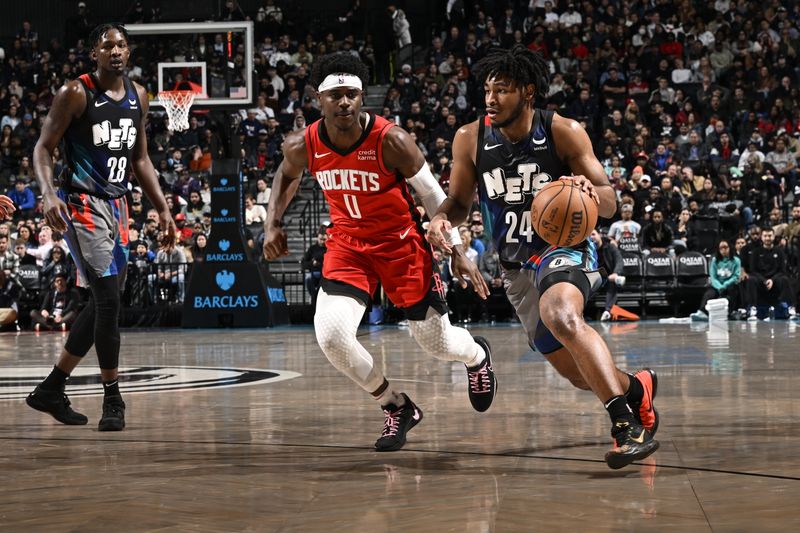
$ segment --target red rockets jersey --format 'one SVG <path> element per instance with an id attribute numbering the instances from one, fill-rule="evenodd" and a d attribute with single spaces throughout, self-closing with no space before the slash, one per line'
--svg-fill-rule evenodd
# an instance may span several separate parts
<path id="1" fill-rule="evenodd" d="M 323 190 L 330 209 L 331 219 L 336 230 L 357 238 L 369 241 L 389 237 L 402 238 L 401 234 L 414 225 L 416 212 L 413 201 L 403 176 L 386 168 L 383 162 L 382 142 L 385 134 L 395 124 L 383 118 L 367 113 L 367 124 L 359 141 L 348 150 L 338 150 L 330 141 L 321 119 L 309 126 L 305 133 L 309 171 Z"/>

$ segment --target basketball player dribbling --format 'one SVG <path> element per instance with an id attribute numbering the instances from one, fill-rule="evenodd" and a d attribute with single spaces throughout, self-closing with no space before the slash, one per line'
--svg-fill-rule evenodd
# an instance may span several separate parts
<path id="1" fill-rule="evenodd" d="M 4 195 L 0 195 L 0 221 L 1 221 L 8 217 L 16 210 L 12 200 L 8 197 Z"/>
<path id="2" fill-rule="evenodd" d="M 546 96 L 548 88 L 548 66 L 538 54 L 518 45 L 510 50 L 494 49 L 474 67 L 476 78 L 484 83 L 487 115 L 459 129 L 454 140 L 449 195 L 431 221 L 428 236 L 431 243 L 446 249 L 451 247 L 445 237 L 451 227 L 464 221 L 471 209 L 474 192 L 477 185 L 486 228 L 490 231 L 501 260 L 506 293 L 526 331 L 530 345 L 542 353 L 558 372 L 578 388 L 593 391 L 604 404 L 610 416 L 615 446 L 604 457 L 611 468 L 619 468 L 650 455 L 659 447 L 653 438 L 658 426 L 658 415 L 652 403 L 657 387 L 656 374 L 647 368 L 632 376 L 616 368 L 604 339 L 583 320 L 584 306 L 593 292 L 602 284 L 595 247 L 590 239 L 572 247 L 551 246 L 532 231 L 530 213 L 532 200 L 537 191 L 552 180 L 567 176 L 598 203 L 600 216 L 611 217 L 616 209 L 616 198 L 602 167 L 594 155 L 589 138 L 577 122 L 535 107 L 535 98 Z"/>
<path id="3" fill-rule="evenodd" d="M 478 412 L 490 408 L 496 388 L 489 344 L 480 337 L 473 338 L 466 330 L 450 325 L 442 283 L 434 267 L 431 246 L 427 243 L 407 183 L 415 189 L 427 211 L 435 212 L 445 195 L 414 142 L 405 131 L 379 116 L 361 112 L 363 90 L 369 71 L 356 57 L 340 52 L 316 59 L 311 82 L 318 92 L 323 118 L 299 132 L 288 135 L 283 144 L 284 159 L 276 173 L 265 225 L 264 255 L 269 261 L 289 253 L 281 218 L 296 191 L 305 167 L 324 190 L 332 218 L 314 321 L 317 341 L 331 363 L 379 402 L 384 412 L 384 428 L 374 447 L 379 451 L 399 450 L 406 441 L 406 433 L 422 419 L 422 412 L 407 395 L 393 388 L 356 337 L 357 328 L 379 281 L 389 298 L 405 313 L 413 337 L 424 351 L 440 360 L 464 362 L 468 375 L 468 394 L 472 405 Z M 477 268 L 457 249 L 452 260 L 473 279 L 481 278 Z"/>
<path id="4" fill-rule="evenodd" d="M 72 409 L 64 390 L 69 375 L 94 344 L 98 357 L 104 393 L 102 412 L 98 425 L 99 431 L 119 431 L 125 427 L 125 407 L 118 385 L 120 338 L 118 323 L 121 289 L 124 285 L 128 253 L 128 211 L 126 199 L 130 174 L 134 172 L 141 187 L 159 214 L 159 221 L 164 237 L 161 244 L 168 249 L 174 246 L 176 229 L 148 153 L 145 126 L 148 104 L 146 90 L 123 75 L 130 54 L 127 31 L 119 24 L 104 24 L 95 28 L 90 35 L 91 55 L 97 66 L 95 71 L 65 84 L 57 93 L 34 151 L 36 176 L 43 194 L 45 218 L 49 227 L 62 232 L 78 269 L 79 282 L 90 289 L 90 299 L 73 324 L 61 354 L 51 373 L 27 398 L 27 404 L 37 410 L 49 413 L 59 422 L 70 425 L 87 425 L 88 417 Z M 63 138 L 69 167 L 60 189 L 56 191 L 53 184 L 53 152 Z"/>

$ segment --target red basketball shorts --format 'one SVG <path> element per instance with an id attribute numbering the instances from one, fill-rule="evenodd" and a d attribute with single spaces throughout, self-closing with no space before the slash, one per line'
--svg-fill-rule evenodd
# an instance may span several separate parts
<path id="1" fill-rule="evenodd" d="M 446 290 L 434 268 L 431 248 L 416 225 L 407 230 L 379 241 L 365 241 L 339 232 L 335 227 L 330 230 L 323 265 L 323 288 L 329 293 L 349 294 L 368 303 L 380 282 L 389 299 L 399 308 L 409 308 L 427 300 L 438 309 L 443 305 Z"/>

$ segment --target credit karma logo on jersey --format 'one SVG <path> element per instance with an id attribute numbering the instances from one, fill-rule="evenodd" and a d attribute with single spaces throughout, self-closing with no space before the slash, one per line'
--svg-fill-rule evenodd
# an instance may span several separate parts
<path id="1" fill-rule="evenodd" d="M 377 153 L 375 149 L 368 150 L 359 150 L 357 153 L 357 158 L 359 161 L 372 160 L 372 161 L 377 160 Z"/>
<path id="2" fill-rule="evenodd" d="M 93 142 L 95 146 L 107 145 L 110 150 L 120 150 L 124 147 L 130 149 L 136 144 L 137 132 L 132 119 L 123 118 L 119 120 L 119 127 L 115 128 L 111 127 L 111 122 L 106 120 L 99 124 L 94 124 L 92 127 Z"/>
<path id="3" fill-rule="evenodd" d="M 236 188 L 235 185 L 230 185 L 229 178 L 221 178 L 218 182 L 217 186 L 212 187 L 212 192 L 217 193 L 232 192 L 236 192 Z"/>
<path id="4" fill-rule="evenodd" d="M 355 191 L 376 192 L 380 190 L 380 178 L 377 173 L 350 169 L 333 169 L 318 171 L 314 174 L 316 179 L 323 190 L 336 190 Z"/>
<path id="5" fill-rule="evenodd" d="M 212 296 L 195 296 L 193 303 L 194 309 L 240 309 L 257 308 L 260 304 L 260 300 L 258 295 L 214 295 Z M 216 275 L 214 279 L 218 288 L 222 291 L 226 292 L 230 290 L 234 287 L 236 280 L 236 276 L 233 272 L 226 270 L 220 270 Z"/>
<path id="6" fill-rule="evenodd" d="M 212 218 L 212 223 L 225 223 L 236 222 L 236 217 L 232 216 L 228 216 L 230 211 L 227 209 L 221 209 L 218 216 Z"/>
<path id="7" fill-rule="evenodd" d="M 548 183 L 552 181 L 552 177 L 546 173 L 542 173 L 538 164 L 532 163 L 517 164 L 517 176 L 506 177 L 504 168 L 498 167 L 489 172 L 484 172 L 482 176 L 488 198 L 492 200 L 502 198 L 509 204 L 523 204 L 526 200 L 526 196 L 534 195 Z"/>

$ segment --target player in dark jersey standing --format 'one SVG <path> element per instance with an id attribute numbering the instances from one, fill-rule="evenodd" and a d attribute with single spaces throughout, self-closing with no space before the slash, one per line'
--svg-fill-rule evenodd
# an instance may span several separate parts
<path id="1" fill-rule="evenodd" d="M 475 74 L 484 85 L 487 116 L 459 129 L 454 140 L 449 195 L 431 221 L 428 237 L 433 244 L 449 250 L 450 246 L 443 237 L 451 227 L 465 220 L 472 207 L 473 192 L 478 185 L 485 226 L 490 232 L 501 259 L 506 293 L 525 329 L 531 346 L 540 351 L 556 369 L 576 387 L 593 391 L 604 404 L 611 418 L 615 447 L 605 455 L 609 467 L 619 468 L 654 453 L 659 444 L 652 438 L 658 427 L 658 416 L 652 404 L 657 385 L 656 374 L 647 368 L 633 376 L 616 368 L 606 343 L 583 319 L 584 306 L 590 295 L 602 284 L 594 244 L 589 240 L 569 248 L 550 246 L 531 229 L 530 211 L 532 200 L 537 191 L 553 179 L 571 179 L 598 202 L 600 216 L 611 217 L 616 209 L 616 198 L 603 169 L 595 156 L 588 136 L 577 122 L 535 107 L 535 98 L 546 95 L 548 87 L 547 65 L 538 54 L 519 45 L 510 50 L 495 49 L 475 66 Z"/>
<path id="2" fill-rule="evenodd" d="M 323 190 L 330 208 L 332 220 L 314 321 L 317 340 L 329 361 L 380 403 L 385 415 L 383 432 L 374 447 L 379 451 L 399 450 L 406 442 L 406 433 L 422 419 L 422 411 L 403 393 L 392 388 L 365 348 L 357 340 L 356 331 L 379 280 L 391 300 L 405 312 L 413 338 L 429 354 L 445 361 L 459 361 L 467 365 L 469 398 L 475 410 L 484 411 L 492 404 L 496 387 L 488 342 L 450 324 L 441 281 L 434 267 L 432 251 L 426 240 L 407 183 L 415 189 L 427 211 L 434 213 L 445 196 L 416 145 L 405 131 L 380 117 L 361 112 L 362 97 L 368 74 L 366 67 L 350 54 L 340 53 L 316 59 L 311 81 L 318 91 L 323 118 L 301 131 L 288 136 L 283 144 L 284 159 L 276 173 L 265 225 L 264 255 L 269 261 L 288 253 L 286 237 L 280 220 L 296 191 L 304 169 L 308 168 Z M 460 251 L 454 252 L 454 262 L 473 279 L 482 279 L 478 270 Z"/>
<path id="3" fill-rule="evenodd" d="M 64 85 L 56 95 L 34 152 L 36 176 L 43 194 L 45 217 L 51 227 L 63 233 L 78 268 L 79 282 L 91 290 L 90 300 L 75 321 L 58 361 L 50 374 L 27 398 L 28 406 L 50 414 L 63 424 L 82 425 L 88 422 L 87 417 L 73 410 L 64 391 L 67 378 L 94 344 L 97 353 L 104 390 L 103 412 L 97 428 L 101 431 L 119 431 L 125 427 L 125 407 L 118 386 L 120 336 L 118 325 L 121 289 L 124 283 L 128 244 L 128 210 L 126 200 L 130 174 L 134 173 L 144 192 L 157 210 L 164 237 L 161 244 L 169 249 L 175 244 L 175 226 L 148 154 L 145 129 L 148 101 L 145 89 L 123 75 L 129 57 L 128 36 L 123 26 L 116 24 L 102 24 L 91 32 L 92 58 L 97 64 L 96 70 Z M 60 189 L 55 191 L 53 181 L 53 152 L 63 138 L 69 168 Z"/>

